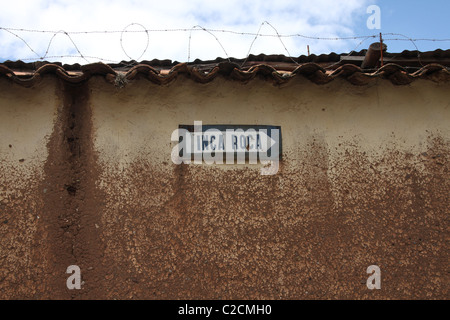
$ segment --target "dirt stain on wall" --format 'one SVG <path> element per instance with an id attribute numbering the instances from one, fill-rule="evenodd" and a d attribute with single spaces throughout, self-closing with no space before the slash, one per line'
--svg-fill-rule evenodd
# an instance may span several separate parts
<path id="1" fill-rule="evenodd" d="M 49 156 L 44 167 L 45 175 L 42 185 L 47 191 L 43 198 L 44 204 L 41 231 L 46 237 L 48 250 L 46 255 L 48 269 L 46 278 L 47 286 L 53 290 L 46 292 L 45 298 L 78 299 L 82 298 L 93 299 L 101 297 L 103 289 L 103 283 L 99 278 L 103 276 L 101 258 L 103 250 L 99 234 L 102 198 L 95 186 L 95 182 L 98 175 L 98 166 L 96 160 L 96 155 L 92 147 L 92 133 L 91 107 L 89 103 L 89 89 L 86 84 L 72 85 L 60 82 L 57 88 L 57 92 L 60 102 L 58 113 L 53 132 L 48 143 Z M 66 269 L 71 265 L 78 265 L 82 271 L 82 281 L 83 290 L 68 290 L 65 280 L 71 275 L 66 273 Z"/>

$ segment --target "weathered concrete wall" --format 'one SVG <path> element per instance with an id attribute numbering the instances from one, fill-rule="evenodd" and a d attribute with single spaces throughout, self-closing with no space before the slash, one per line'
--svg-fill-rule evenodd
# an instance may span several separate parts
<path id="1" fill-rule="evenodd" d="M 39 121 L 43 136 L 52 135 L 45 149 L 46 138 L 42 138 L 40 148 L 30 148 L 31 138 L 23 137 L 21 148 L 42 153 L 42 159 L 31 167 L 37 172 L 31 178 L 20 176 L 16 179 L 36 185 L 25 194 L 37 203 L 34 214 L 45 218 L 32 220 L 26 214 L 30 202 L 24 197 L 1 209 L 21 223 L 1 225 L 1 256 L 0 291 L 1 297 L 114 298 L 304 299 L 331 298 L 448 298 L 448 255 L 446 246 L 449 184 L 450 115 L 448 85 L 419 80 L 408 86 L 395 86 L 381 79 L 373 86 L 357 87 L 339 79 L 320 87 L 300 77 L 280 87 L 258 79 L 245 84 L 218 78 L 205 85 L 181 77 L 168 86 L 159 86 L 145 80 L 135 80 L 122 89 L 112 86 L 102 77 L 94 77 L 78 88 L 49 81 L 39 90 L 17 88 L 1 95 L 2 118 L 24 117 L 16 110 L 10 114 L 5 106 L 9 100 L 32 110 L 48 109 L 47 116 L 26 120 L 28 130 Z M 196 119 L 208 124 L 268 124 L 282 126 L 283 159 L 278 174 L 271 176 L 260 176 L 260 165 L 174 165 L 171 160 L 171 132 L 181 124 L 193 124 Z M 84 282 L 82 290 L 67 291 L 65 269 L 72 264 L 80 265 Z M 366 268 L 374 264 L 381 268 L 382 290 L 368 290 Z M 11 157 L 7 141 L 2 137 L 2 177 L 9 167 L 23 165 Z M 25 258 L 3 243 L 18 243 Z M 1 181 L 2 195 L 12 193 L 11 185 Z M 12 276 L 15 260 L 22 264 L 22 273 Z M 33 292 L 22 282 L 28 277 L 35 287 Z M 49 99 L 48 104 L 39 107 L 40 99 Z M 42 275 L 31 274 L 28 270 L 42 270 Z M 29 255 L 38 257 L 31 266 Z M 15 87 L 4 80 L 2 87 Z M 56 117 L 53 113 L 60 104 Z"/>

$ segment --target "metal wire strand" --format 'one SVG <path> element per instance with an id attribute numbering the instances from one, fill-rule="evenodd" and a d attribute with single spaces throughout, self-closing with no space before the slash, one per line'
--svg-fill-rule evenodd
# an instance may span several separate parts
<path id="1" fill-rule="evenodd" d="M 141 59 L 148 50 L 150 43 L 150 33 L 163 32 L 189 32 L 188 45 L 187 62 L 190 62 L 191 56 L 191 52 L 192 32 L 199 31 L 206 32 L 212 36 L 220 46 L 229 62 L 230 58 L 224 46 L 216 34 L 221 33 L 227 33 L 239 36 L 251 36 L 253 37 L 241 68 L 247 61 L 254 44 L 257 39 L 261 37 L 277 37 L 287 55 L 294 63 L 298 65 L 297 61 L 293 59 L 282 38 L 298 38 L 321 41 L 338 41 L 361 40 L 356 47 L 348 54 L 349 56 L 363 43 L 368 39 L 378 37 L 378 35 L 355 36 L 339 37 L 331 37 L 311 36 L 298 33 L 290 34 L 280 34 L 276 28 L 268 21 L 264 21 L 260 25 L 257 33 L 249 32 L 242 32 L 233 30 L 221 29 L 213 29 L 207 28 L 197 25 L 191 28 L 153 29 L 148 29 L 140 23 L 131 23 L 121 30 L 102 30 L 80 31 L 69 31 L 61 30 L 57 31 L 19 28 L 0 27 L 0 31 L 6 32 L 12 35 L 25 44 L 28 49 L 37 57 L 33 58 L 30 57 L 18 59 L 23 61 L 36 60 L 41 60 L 53 58 L 57 58 L 61 59 L 68 58 L 77 58 L 84 59 L 87 63 L 91 63 L 88 59 L 118 63 L 119 61 L 103 57 L 99 57 L 84 54 L 71 36 L 72 35 L 105 34 L 113 34 L 120 33 L 120 44 L 124 54 L 129 58 L 133 60 L 126 51 L 123 42 L 123 35 L 126 33 L 146 33 L 147 41 L 145 48 L 142 53 L 136 60 Z M 54 39 L 58 34 L 62 34 L 69 38 L 78 55 L 56 55 L 48 56 Z M 41 55 L 26 41 L 25 37 L 18 33 L 49 33 L 53 34 L 48 43 L 45 53 Z M 418 53 L 417 57 L 420 64 L 423 66 L 420 56 L 420 52 L 416 43 L 420 41 L 443 42 L 450 42 L 450 38 L 432 39 L 434 38 L 414 38 L 398 33 L 385 33 L 384 36 L 391 36 L 394 38 L 385 38 L 385 41 L 411 41 Z M 266 25 L 270 26 L 275 33 L 261 33 L 261 28 Z M 141 30 L 126 30 L 130 25 L 137 25 L 141 27 Z M 336 64 L 326 67 L 329 68 Z"/>

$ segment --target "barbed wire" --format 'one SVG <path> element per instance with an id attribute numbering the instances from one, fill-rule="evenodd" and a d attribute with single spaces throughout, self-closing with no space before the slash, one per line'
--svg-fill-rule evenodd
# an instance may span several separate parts
<path id="1" fill-rule="evenodd" d="M 142 53 L 136 60 L 138 60 L 144 55 L 147 50 L 149 46 L 150 41 L 149 39 L 149 35 L 145 28 L 142 24 L 136 23 L 132 23 L 128 25 L 122 30 L 120 38 L 120 43 L 122 50 L 129 59 L 133 60 L 127 53 L 123 45 L 123 33 L 127 31 L 127 28 L 133 25 L 136 25 L 141 26 L 146 34 L 147 38 L 147 40 L 145 48 Z"/>
<path id="2" fill-rule="evenodd" d="M 60 30 L 54 34 L 50 40 L 45 53 L 44 56 L 45 57 L 47 56 L 51 46 L 53 40 L 58 34 L 62 33 L 67 36 L 81 57 L 89 63 L 90 63 L 89 60 L 86 59 L 80 51 L 78 47 L 69 34 L 63 30 Z"/>
<path id="3" fill-rule="evenodd" d="M 395 36 L 399 36 L 403 37 L 403 40 L 406 40 L 411 42 L 416 49 L 417 53 L 417 57 L 419 64 L 423 67 L 424 65 L 421 60 L 420 53 L 420 52 L 415 42 L 417 41 L 415 40 L 414 40 L 407 36 L 399 33 L 386 33 L 385 35 Z M 384 40 L 387 41 L 389 40 Z"/>
<path id="4" fill-rule="evenodd" d="M 192 33 L 196 31 L 205 32 L 212 36 L 222 49 L 228 61 L 231 61 L 228 53 L 216 34 L 221 33 L 225 33 L 243 36 L 250 36 L 254 37 L 250 44 L 249 48 L 241 67 L 245 65 L 249 57 L 254 44 L 259 37 L 274 37 L 279 39 L 280 43 L 287 55 L 294 63 L 298 65 L 297 61 L 293 59 L 282 38 L 299 38 L 320 41 L 338 41 L 361 40 L 357 45 L 348 55 L 349 56 L 354 53 L 357 48 L 370 38 L 378 38 L 379 34 L 373 35 L 337 37 L 323 37 L 306 35 L 298 33 L 288 34 L 282 34 L 271 24 L 267 21 L 263 21 L 260 25 L 256 33 L 252 32 L 244 32 L 232 30 L 206 28 L 197 24 L 191 28 L 180 28 L 148 29 L 144 25 L 137 23 L 131 23 L 121 30 L 98 30 L 84 31 L 46 30 L 19 28 L 0 27 L 0 31 L 4 31 L 12 35 L 25 44 L 28 49 L 37 57 L 18 59 L 23 61 L 51 59 L 78 58 L 85 60 L 88 63 L 92 63 L 87 59 L 91 59 L 113 63 L 120 63 L 116 60 L 110 59 L 83 54 L 74 40 L 71 35 L 94 34 L 115 34 L 120 33 L 120 45 L 124 54 L 131 60 L 138 60 L 142 58 L 149 48 L 150 42 L 150 33 L 163 32 L 182 32 L 189 33 L 188 39 L 187 60 L 189 64 L 191 57 L 191 51 Z M 142 53 L 137 59 L 133 59 L 126 51 L 123 42 L 123 35 L 126 33 L 145 33 L 147 38 L 146 45 Z M 41 56 L 19 33 L 47 33 L 52 34 L 47 46 L 45 53 Z M 72 44 L 78 54 L 56 55 L 49 56 L 50 49 L 56 36 L 61 34 L 66 36 Z M 417 51 L 417 56 L 419 63 L 423 66 L 420 56 L 420 51 L 416 43 L 420 41 L 439 42 L 450 42 L 450 38 L 432 39 L 434 38 L 414 38 L 398 33 L 386 33 L 382 34 L 393 38 L 385 38 L 384 41 L 407 41 L 411 42 Z M 270 26 L 274 33 L 261 33 L 261 30 L 264 25 Z M 128 28 L 134 25 L 140 26 L 140 30 L 129 30 Z M 326 67 L 329 68 L 340 62 L 338 62 Z"/>
<path id="5" fill-rule="evenodd" d="M 257 33 L 250 46 L 245 59 L 241 65 L 241 69 L 244 66 L 249 56 L 254 43 L 256 43 L 255 42 L 259 35 L 260 37 L 260 32 L 261 28 L 265 25 L 269 25 L 276 33 L 277 37 L 279 38 L 280 42 L 287 53 L 289 55 L 287 55 L 292 61 L 298 65 L 297 61 L 296 61 L 293 59 L 292 59 L 291 55 L 285 45 L 281 38 L 281 37 L 277 30 L 273 25 L 266 21 L 265 21 L 263 22 L 262 22 L 259 28 Z"/>
<path id="6" fill-rule="evenodd" d="M 310 36 L 298 33 L 290 34 L 263 34 L 259 33 L 245 32 L 223 29 L 216 29 L 206 28 L 196 29 L 197 26 L 190 28 L 174 28 L 156 29 L 130 30 L 124 30 L 125 28 L 121 30 L 110 30 L 76 31 L 63 31 L 68 34 L 91 34 L 114 33 L 138 33 L 161 32 L 179 32 L 204 31 L 230 33 L 239 35 L 243 35 L 267 37 L 298 37 L 317 40 L 351 40 L 362 39 L 368 37 L 377 37 L 378 35 L 349 36 L 347 37 L 326 37 Z M 28 29 L 20 28 L 0 27 L 0 29 L 12 31 L 43 33 L 58 33 L 59 31 L 48 30 Z M 450 38 L 444 38 L 440 39 L 434 38 L 409 38 L 414 41 L 435 41 L 450 42 Z M 402 34 L 390 33 L 384 33 L 387 35 L 400 35 Z M 141 25 L 137 23 L 132 23 L 126 27 L 134 24 Z M 394 40 L 407 40 L 405 39 L 391 39 Z M 268 23 L 267 21 L 262 23 Z"/>
<path id="7" fill-rule="evenodd" d="M 210 31 L 199 25 L 195 25 L 191 30 L 189 34 L 188 49 L 188 57 L 187 61 L 189 64 L 190 60 L 190 55 L 191 39 L 192 31 L 196 30 L 196 28 L 198 28 L 212 35 L 219 44 L 223 50 L 226 56 L 228 61 L 230 61 L 230 59 L 225 49 L 222 44 L 216 36 Z"/>

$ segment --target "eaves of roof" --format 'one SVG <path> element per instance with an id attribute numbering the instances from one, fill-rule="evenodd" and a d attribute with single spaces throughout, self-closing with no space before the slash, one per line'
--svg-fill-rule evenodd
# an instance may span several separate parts
<path id="1" fill-rule="evenodd" d="M 360 65 L 365 54 L 366 50 L 350 55 L 338 55 L 334 53 L 318 56 L 312 55 L 295 58 L 278 55 L 263 55 L 255 56 L 251 55 L 246 59 L 224 59 L 220 58 L 210 61 L 196 60 L 190 63 L 180 63 L 169 60 L 161 60 L 143 61 L 139 63 L 134 61 L 115 64 L 96 63 L 84 65 L 65 65 L 43 61 L 28 63 L 20 61 L 0 63 L 0 77 L 6 77 L 19 84 L 27 87 L 32 86 L 48 74 L 53 74 L 64 81 L 71 83 L 80 83 L 88 80 L 93 76 L 104 76 L 108 82 L 119 86 L 129 80 L 146 79 L 159 85 L 165 85 L 170 83 L 180 76 L 184 76 L 200 83 L 206 83 L 212 81 L 219 76 L 242 82 L 247 82 L 258 77 L 277 84 L 286 83 L 297 77 L 302 76 L 319 85 L 328 83 L 337 78 L 342 78 L 354 85 L 367 85 L 378 79 L 390 80 L 394 85 L 407 85 L 418 79 L 431 80 L 437 82 L 448 82 L 450 78 L 450 50 L 438 50 L 420 53 L 412 51 L 406 51 L 397 54 L 387 53 L 385 57 L 386 64 L 373 70 L 361 69 Z"/>

